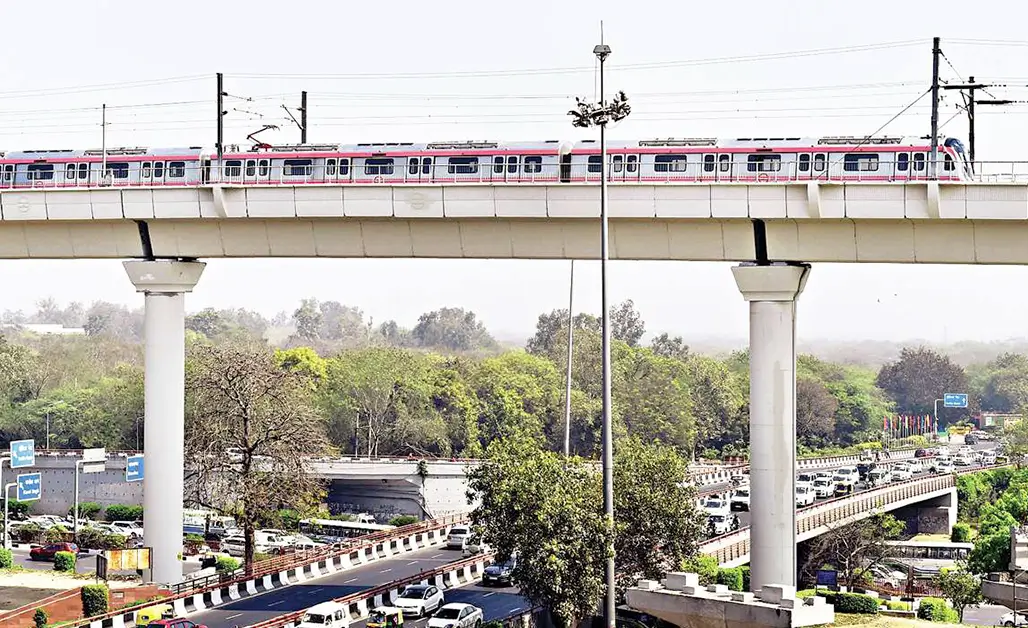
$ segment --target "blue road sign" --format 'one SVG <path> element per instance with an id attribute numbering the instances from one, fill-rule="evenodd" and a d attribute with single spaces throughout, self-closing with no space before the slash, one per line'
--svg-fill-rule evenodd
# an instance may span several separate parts
<path id="1" fill-rule="evenodd" d="M 142 481 L 144 478 L 144 457 L 141 453 L 137 455 L 129 456 L 127 459 L 126 470 L 126 481 L 131 482 Z"/>
<path id="2" fill-rule="evenodd" d="M 20 501 L 29 501 L 41 499 L 41 473 L 35 473 L 17 475 L 17 499 Z"/>
<path id="3" fill-rule="evenodd" d="M 12 469 L 31 467 L 34 466 L 34 439 L 14 441 L 10 442 L 11 454 L 10 465 Z"/>
<path id="4" fill-rule="evenodd" d="M 968 405 L 968 395 L 963 393 L 945 393 L 943 399 L 945 407 L 966 408 Z"/>

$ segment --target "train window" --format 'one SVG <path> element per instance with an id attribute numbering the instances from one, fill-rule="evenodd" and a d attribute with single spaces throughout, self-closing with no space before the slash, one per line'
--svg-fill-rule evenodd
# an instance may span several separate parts
<path id="1" fill-rule="evenodd" d="M 250 177 L 254 177 L 256 174 L 256 160 L 250 159 L 246 160 L 245 169 L 245 176 Z"/>
<path id="2" fill-rule="evenodd" d="M 30 180 L 52 180 L 54 177 L 54 166 L 51 164 L 29 164 L 27 168 L 27 178 Z"/>
<path id="3" fill-rule="evenodd" d="M 769 172 L 780 171 L 781 167 L 781 155 L 771 154 L 750 154 L 747 159 L 747 170 L 750 172 Z"/>
<path id="4" fill-rule="evenodd" d="M 66 180 L 71 180 L 75 179 L 76 175 L 76 165 L 68 163 L 66 169 L 66 174 L 65 176 Z"/>
<path id="5" fill-rule="evenodd" d="M 477 157 L 450 157 L 448 160 L 448 174 L 474 174 L 478 172 L 478 168 L 479 162 Z"/>
<path id="6" fill-rule="evenodd" d="M 809 172 L 811 166 L 810 162 L 812 157 L 808 154 L 800 154 L 799 157 L 798 168 L 800 172 Z"/>
<path id="7" fill-rule="evenodd" d="M 493 174 L 502 174 L 504 169 L 504 165 L 505 159 L 501 156 L 497 156 L 493 158 Z"/>
<path id="8" fill-rule="evenodd" d="M 516 174 L 518 169 L 518 164 L 519 156 L 508 156 L 507 161 L 507 172 L 511 174 Z"/>
<path id="9" fill-rule="evenodd" d="M 185 177 L 186 171 L 186 165 L 184 161 L 172 161 L 167 163 L 167 176 L 170 178 L 181 178 Z"/>
<path id="10" fill-rule="evenodd" d="M 704 172 L 713 172 L 715 169 L 715 156 L 711 154 L 708 154 L 703 156 L 703 168 Z"/>
<path id="11" fill-rule="evenodd" d="M 141 166 L 141 177 L 147 179 L 151 177 L 152 167 L 151 162 L 143 162 Z"/>
<path id="12" fill-rule="evenodd" d="M 269 160 L 265 159 L 258 160 L 259 176 L 264 177 L 268 176 L 270 171 L 270 167 Z"/>
<path id="13" fill-rule="evenodd" d="M 639 159 L 637 155 L 629 155 L 626 159 L 626 168 L 627 172 L 632 173 L 637 172 L 638 168 L 638 161 Z"/>
<path id="14" fill-rule="evenodd" d="M 349 176 L 350 168 L 350 160 L 347 158 L 340 158 L 338 161 L 339 175 L 344 177 Z"/>
<path id="15" fill-rule="evenodd" d="M 914 167 L 914 171 L 924 171 L 926 167 L 925 153 L 916 153 L 913 155 Z"/>
<path id="16" fill-rule="evenodd" d="M 335 176 L 337 168 L 337 162 L 335 158 L 326 159 L 326 176 Z"/>
<path id="17" fill-rule="evenodd" d="M 602 156 L 589 156 L 588 159 L 588 172 L 593 173 L 600 173 L 602 169 Z"/>
<path id="18" fill-rule="evenodd" d="M 905 153 L 901 153 L 897 155 L 897 171 L 908 171 L 909 167 L 909 154 Z"/>
<path id="19" fill-rule="evenodd" d="M 394 172 L 394 159 L 390 158 L 367 158 L 365 161 L 365 174 L 373 176 L 384 175 L 392 175 Z"/>
<path id="20" fill-rule="evenodd" d="M 9 182 L 12 180 L 13 176 L 14 166 L 12 165 L 5 165 L 3 169 L 3 180 Z"/>
<path id="21" fill-rule="evenodd" d="M 242 160 L 229 160 L 224 162 L 224 168 L 225 176 L 230 177 L 238 177 L 242 175 Z"/>
<path id="22" fill-rule="evenodd" d="M 624 157 L 621 155 L 616 155 L 612 157 L 612 168 L 613 172 L 617 173 L 621 173 L 624 168 Z"/>
<path id="23" fill-rule="evenodd" d="M 527 174 L 534 174 L 542 172 L 542 156 L 526 156 L 523 160 L 523 171 Z"/>
<path id="24" fill-rule="evenodd" d="M 727 154 L 722 154 L 718 156 L 719 164 L 719 172 L 729 172 L 731 167 L 731 155 Z"/>
<path id="25" fill-rule="evenodd" d="M 428 157 L 424 157 L 426 158 L 422 158 L 422 175 L 431 175 L 432 167 L 432 158 Z"/>
<path id="26" fill-rule="evenodd" d="M 419 171 L 420 161 L 418 157 L 413 157 L 409 159 L 409 166 L 408 171 L 410 175 L 417 175 Z"/>
<path id="27" fill-rule="evenodd" d="M 879 167 L 879 161 L 878 154 L 874 153 L 851 153 L 844 156 L 844 171 L 851 172 L 862 172 L 877 171 Z"/>
<path id="28" fill-rule="evenodd" d="M 83 180 L 88 178 L 89 164 L 83 163 L 78 165 L 78 179 Z"/>
<path id="29" fill-rule="evenodd" d="M 955 169 L 955 164 L 952 156 L 948 154 L 944 154 L 944 171 L 951 171 Z"/>
<path id="30" fill-rule="evenodd" d="M 814 159 L 814 171 L 821 172 L 825 170 L 826 166 L 826 154 L 815 154 Z"/>
<path id="31" fill-rule="evenodd" d="M 682 172 L 686 171 L 687 165 L 687 155 L 658 155 L 655 157 L 654 172 Z"/>
<path id="32" fill-rule="evenodd" d="M 153 175 L 154 179 L 159 179 L 163 178 L 164 174 L 164 162 L 154 162 L 153 167 Z"/>
<path id="33" fill-rule="evenodd" d="M 285 159 L 283 171 L 284 176 L 311 176 L 313 173 L 313 160 L 309 159 Z M 388 163 L 392 164 L 391 158 Z M 392 170 L 390 166 L 390 174 Z"/>

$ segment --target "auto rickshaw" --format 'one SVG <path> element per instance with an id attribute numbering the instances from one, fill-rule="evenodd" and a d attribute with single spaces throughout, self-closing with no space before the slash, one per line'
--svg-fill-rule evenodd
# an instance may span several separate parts
<path id="1" fill-rule="evenodd" d="M 367 628 L 403 628 L 404 622 L 402 610 L 396 607 L 388 606 L 381 606 L 374 609 L 371 613 L 367 622 Z"/>
<path id="2" fill-rule="evenodd" d="M 138 626 L 147 626 L 153 622 L 162 619 L 170 619 L 174 618 L 174 610 L 172 605 L 168 604 L 156 604 L 140 610 L 136 612 L 135 624 Z"/>

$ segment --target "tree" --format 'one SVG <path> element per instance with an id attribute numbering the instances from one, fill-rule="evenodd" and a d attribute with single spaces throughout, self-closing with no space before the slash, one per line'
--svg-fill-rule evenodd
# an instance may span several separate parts
<path id="1" fill-rule="evenodd" d="M 950 358 L 925 347 L 917 348 L 904 348 L 901 352 L 899 360 L 881 367 L 877 379 L 877 385 L 889 395 L 896 403 L 897 410 L 904 413 L 919 414 L 929 414 L 934 412 L 935 400 L 940 399 L 945 392 L 966 392 L 968 384 L 966 375 L 961 367 L 953 363 Z M 954 409 L 948 418 L 954 420 L 970 411 Z M 951 410 L 940 410 L 944 419 Z"/>
<path id="2" fill-rule="evenodd" d="M 689 358 L 689 348 L 685 343 L 681 336 L 672 337 L 666 332 L 654 337 L 651 343 L 651 348 L 654 353 L 663 357 L 672 358 L 684 361 Z"/>
<path id="3" fill-rule="evenodd" d="M 296 329 L 296 334 L 302 339 L 309 341 L 316 340 L 319 336 L 320 331 L 322 324 L 322 314 L 317 299 L 311 298 L 306 298 L 301 301 L 301 305 L 293 314 L 293 319 Z"/>
<path id="4" fill-rule="evenodd" d="M 890 514 L 877 514 L 846 526 L 829 527 L 828 531 L 809 542 L 808 556 L 803 569 L 804 573 L 811 578 L 822 565 L 828 564 L 833 566 L 842 574 L 845 584 L 850 587 L 859 582 L 865 573 L 874 566 L 893 556 L 895 550 L 886 541 L 898 538 L 906 526 Z"/>
<path id="5" fill-rule="evenodd" d="M 796 384 L 796 427 L 798 439 L 805 444 L 814 446 L 823 445 L 830 442 L 835 430 L 835 413 L 839 405 L 838 401 L 828 390 L 824 384 L 810 377 L 798 377 Z"/>
<path id="6" fill-rule="evenodd" d="M 960 623 L 963 623 L 964 612 L 967 607 L 976 607 L 984 601 L 981 583 L 979 578 L 968 571 L 966 563 L 961 563 L 954 569 L 943 569 L 939 575 L 934 578 L 934 583 L 951 602 L 958 615 Z"/>
<path id="7" fill-rule="evenodd" d="M 1020 467 L 1023 463 L 1025 456 L 1028 456 L 1028 420 L 1023 419 L 1004 426 L 1002 438 L 1007 455 Z M 1028 407 L 1022 409 L 1022 413 L 1028 410 Z"/>
<path id="8" fill-rule="evenodd" d="M 577 458 L 566 462 L 559 454 L 539 449 L 536 440 L 515 437 L 493 441 L 488 448 L 488 461 L 469 471 L 468 502 L 480 504 L 472 513 L 472 522 L 502 557 L 517 553 L 519 559 L 512 577 L 523 595 L 535 604 L 549 608 L 558 628 L 572 628 L 581 619 L 594 611 L 604 590 L 604 568 L 606 557 L 599 549 L 607 546 L 609 532 L 601 506 L 600 475 Z"/>
<path id="9" fill-rule="evenodd" d="M 366 343 L 370 330 L 370 324 L 365 324 L 363 311 L 356 307 L 345 306 L 335 301 L 325 301 L 320 304 L 321 322 L 318 335 L 323 339 L 341 341 L 347 346 L 356 347 Z"/>
<path id="10" fill-rule="evenodd" d="M 253 342 L 227 346 L 198 345 L 194 348 L 187 370 L 187 397 L 186 456 L 192 463 L 187 482 L 192 489 L 190 497 L 202 506 L 233 514 L 242 525 L 245 535 L 244 562 L 251 570 L 254 556 L 254 531 L 270 510 L 289 507 L 304 512 L 320 501 L 322 485 L 308 473 L 306 459 L 323 453 L 326 446 L 323 423 L 312 405 L 307 378 L 293 370 L 281 368 L 267 349 Z"/>
<path id="11" fill-rule="evenodd" d="M 980 394 L 982 398 L 981 402 L 982 408 L 1000 412 L 1014 412 L 1028 404 L 1028 356 L 1012 353 L 1005 353 L 994 360 L 983 366 L 985 380 Z"/>
<path id="12" fill-rule="evenodd" d="M 681 451 L 693 451 L 696 438 L 696 425 L 693 416 L 693 401 L 689 388 L 689 375 L 686 365 L 679 360 L 657 356 L 650 349 L 625 349 L 616 367 L 621 375 L 614 397 L 616 401 L 617 413 L 629 434 L 636 435 L 649 442 L 660 442 L 676 446 Z"/>
<path id="13" fill-rule="evenodd" d="M 639 313 L 635 310 L 633 301 L 629 299 L 614 307 L 610 315 L 611 333 L 612 338 L 619 340 L 634 348 L 645 333 L 645 325 Z"/>
<path id="14" fill-rule="evenodd" d="M 704 356 L 694 355 L 686 363 L 693 402 L 693 410 L 699 438 L 704 447 L 712 447 L 720 450 L 729 443 L 748 443 L 749 428 L 748 415 L 745 411 L 747 405 L 746 392 L 740 379 L 725 363 Z"/>
<path id="15" fill-rule="evenodd" d="M 486 330 L 482 322 L 477 320 L 475 314 L 462 308 L 442 308 L 421 315 L 417 324 L 411 332 L 411 337 L 420 347 L 433 348 L 443 348 L 455 351 L 470 351 L 476 349 L 495 349 L 498 345 Z"/>

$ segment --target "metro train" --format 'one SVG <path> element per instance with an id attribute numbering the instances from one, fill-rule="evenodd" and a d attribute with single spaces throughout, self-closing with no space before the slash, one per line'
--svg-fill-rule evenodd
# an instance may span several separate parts
<path id="1" fill-rule="evenodd" d="M 0 188 L 138 186 L 191 186 L 215 183 L 250 185 L 273 184 L 339 184 L 552 183 L 596 182 L 601 171 L 601 150 L 595 139 L 570 142 L 553 141 L 509 143 L 483 141 L 283 145 L 261 144 L 248 149 L 227 145 L 219 163 L 215 151 L 202 147 L 176 148 L 119 148 L 80 150 L 36 150 L 0 152 Z M 783 137 L 722 139 L 698 138 L 608 142 L 609 180 L 616 182 L 654 182 L 899 181 L 930 179 L 931 146 L 923 138 L 834 136 L 817 138 Z M 961 140 L 944 137 L 938 148 L 937 180 L 966 180 L 971 175 Z"/>

